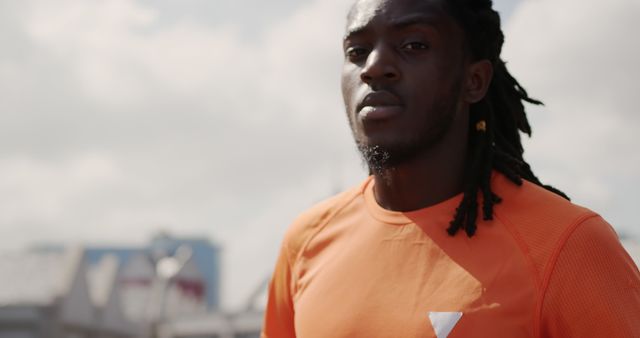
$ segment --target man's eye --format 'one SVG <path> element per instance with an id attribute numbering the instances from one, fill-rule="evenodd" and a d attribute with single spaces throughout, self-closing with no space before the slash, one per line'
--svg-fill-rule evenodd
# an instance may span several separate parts
<path id="1" fill-rule="evenodd" d="M 405 50 L 416 51 L 421 50 L 425 50 L 429 49 L 429 46 L 427 44 L 420 42 L 410 42 L 405 44 L 401 47 Z"/>
<path id="2" fill-rule="evenodd" d="M 363 56 L 367 54 L 368 53 L 367 49 L 360 47 L 349 47 L 351 48 L 347 48 L 346 53 L 345 51 L 346 56 L 353 59 L 354 58 L 358 58 Z"/>

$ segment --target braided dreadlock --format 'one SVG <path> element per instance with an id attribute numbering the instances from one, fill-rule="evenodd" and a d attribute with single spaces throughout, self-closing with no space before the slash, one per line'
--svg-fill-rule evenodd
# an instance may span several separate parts
<path id="1" fill-rule="evenodd" d="M 509 180 L 520 186 L 523 179 L 543 187 L 567 199 L 564 193 L 550 186 L 542 184 L 532 171 L 529 165 L 523 158 L 523 150 L 519 131 L 531 136 L 531 128 L 528 122 L 523 102 L 542 106 L 542 102 L 529 97 L 526 91 L 508 71 L 505 62 L 500 58 L 504 37 L 500 27 L 500 18 L 498 13 L 492 9 L 492 0 L 445 0 L 445 8 L 462 27 L 466 35 L 467 48 L 474 61 L 487 60 L 492 63 L 494 70 L 494 77 L 485 98 L 470 107 L 470 135 L 469 139 L 471 152 L 465 176 L 465 185 L 463 198 L 447 231 L 452 237 L 462 228 L 470 238 L 475 234 L 478 209 L 478 190 L 481 194 L 483 215 L 483 220 L 491 220 L 493 216 L 493 205 L 501 202 L 501 198 L 492 191 L 490 183 L 492 169 L 505 175 Z"/>

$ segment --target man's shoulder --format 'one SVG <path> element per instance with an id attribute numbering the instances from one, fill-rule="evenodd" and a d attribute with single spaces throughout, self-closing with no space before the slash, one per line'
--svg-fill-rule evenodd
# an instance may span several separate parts
<path id="1" fill-rule="evenodd" d="M 312 237 L 316 234 L 337 214 L 346 206 L 363 194 L 365 186 L 371 181 L 369 177 L 361 183 L 335 195 L 321 201 L 301 213 L 292 223 L 287 230 L 284 241 L 292 256 L 299 252 Z"/>
<path id="2" fill-rule="evenodd" d="M 569 227 L 573 224 L 590 217 L 596 216 L 596 213 L 582 206 L 575 204 L 559 195 L 552 192 L 540 186 L 525 180 L 521 186 L 516 185 L 506 181 L 505 177 L 499 177 L 495 179 L 499 188 L 498 193 L 504 201 L 496 206 L 496 210 L 499 217 L 505 218 L 511 221 L 515 227 L 526 229 L 536 229 L 553 232 L 562 232 L 564 228 Z"/>
<path id="3" fill-rule="evenodd" d="M 495 206 L 495 218 L 507 227 L 525 254 L 531 262 L 539 277 L 545 275 L 552 266 L 555 259 L 563 250 L 568 240 L 585 224 L 603 230 L 590 232 L 595 236 L 599 233 L 604 233 L 612 231 L 611 226 L 596 213 L 590 209 L 577 205 L 546 189 L 530 182 L 525 181 L 521 187 L 508 183 L 499 183 L 500 190 L 498 194 L 503 198 L 503 202 Z"/>

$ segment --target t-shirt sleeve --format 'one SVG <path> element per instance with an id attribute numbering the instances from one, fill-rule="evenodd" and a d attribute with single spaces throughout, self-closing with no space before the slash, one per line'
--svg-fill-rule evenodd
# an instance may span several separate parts
<path id="1" fill-rule="evenodd" d="M 268 299 L 265 314 L 261 338 L 295 338 L 294 319 L 294 313 L 292 297 L 292 272 L 286 238 L 281 247 L 280 251 L 269 287 Z"/>
<path id="2" fill-rule="evenodd" d="M 558 255 L 550 274 L 542 305 L 541 321 L 542 337 L 579 337 L 583 338 L 596 337 L 640 337 L 640 274 L 636 265 L 622 246 L 614 230 L 600 216 L 593 216 L 582 222 L 568 238 Z"/>

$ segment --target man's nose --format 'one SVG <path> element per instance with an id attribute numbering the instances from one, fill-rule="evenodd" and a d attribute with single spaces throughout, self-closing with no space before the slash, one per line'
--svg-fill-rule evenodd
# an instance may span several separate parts
<path id="1" fill-rule="evenodd" d="M 399 79 L 400 75 L 393 52 L 386 47 L 380 46 L 371 51 L 368 56 L 365 64 L 361 71 L 361 80 L 370 85 L 377 83 L 375 82 L 394 81 Z"/>

